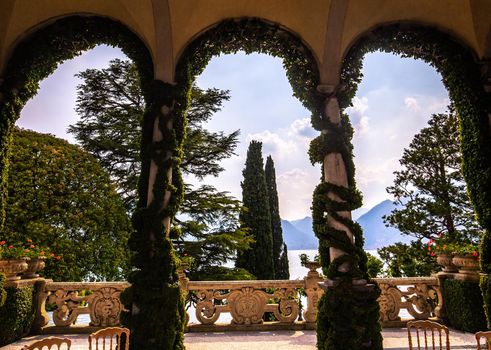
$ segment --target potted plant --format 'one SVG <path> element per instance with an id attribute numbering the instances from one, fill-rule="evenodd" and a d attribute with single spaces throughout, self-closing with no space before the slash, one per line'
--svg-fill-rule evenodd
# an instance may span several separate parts
<path id="1" fill-rule="evenodd" d="M 468 243 L 462 243 L 458 244 L 453 244 L 451 248 L 454 255 L 452 260 L 453 264 L 459 268 L 459 273 L 466 274 L 478 274 L 480 266 L 479 265 L 479 259 L 478 248 L 476 244 Z"/>
<path id="2" fill-rule="evenodd" d="M 39 277 L 38 271 L 41 271 L 45 266 L 45 260 L 46 260 L 55 256 L 51 253 L 49 248 L 35 245 L 31 239 L 28 239 L 24 245 L 24 255 L 31 259 L 27 260 L 28 266 L 27 270 L 22 274 L 22 279 L 30 279 Z"/>
<path id="3" fill-rule="evenodd" d="M 430 239 L 427 243 L 426 249 L 427 249 L 430 256 L 436 256 L 437 264 L 443 267 L 443 272 L 454 273 L 458 271 L 458 267 L 454 265 L 453 260 L 454 254 L 451 249 L 451 245 L 447 242 L 445 238 L 440 235 L 437 239 Z"/>
<path id="4" fill-rule="evenodd" d="M 25 256 L 24 248 L 20 245 L 9 244 L 3 239 L 0 243 L 0 272 L 4 273 L 8 281 L 14 281 L 20 279 L 19 274 L 28 269 L 27 261 L 29 258 Z"/>

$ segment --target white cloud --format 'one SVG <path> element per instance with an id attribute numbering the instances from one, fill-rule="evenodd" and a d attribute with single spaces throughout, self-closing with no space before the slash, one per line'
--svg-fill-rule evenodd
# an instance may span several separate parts
<path id="1" fill-rule="evenodd" d="M 305 169 L 295 168 L 276 175 L 278 189 L 280 212 L 281 217 L 288 220 L 299 219 L 311 214 L 310 212 L 310 208 L 312 200 L 312 194 L 315 187 L 319 182 L 320 174 L 318 167 L 313 167 Z"/>
<path id="2" fill-rule="evenodd" d="M 352 101 L 352 106 L 348 107 L 346 110 L 349 115 L 356 115 L 360 116 L 363 115 L 368 108 L 368 98 L 366 97 L 361 97 L 355 96 Z"/>
<path id="3" fill-rule="evenodd" d="M 370 118 L 364 113 L 369 109 L 368 101 L 368 97 L 361 97 L 355 96 L 352 101 L 353 105 L 345 110 L 349 114 L 355 129 L 355 137 L 360 137 L 367 134 L 371 128 L 369 124 Z"/>
<path id="4" fill-rule="evenodd" d="M 419 112 L 421 109 L 417 99 L 413 97 L 406 97 L 404 100 L 404 102 L 407 108 L 414 112 Z"/>
<path id="5" fill-rule="evenodd" d="M 370 118 L 366 116 L 362 116 L 359 122 L 355 127 L 355 132 L 356 132 L 359 137 L 368 133 L 370 129 L 369 122 Z"/>
<path id="6" fill-rule="evenodd" d="M 318 133 L 311 125 L 311 123 L 310 118 L 303 118 L 301 119 L 297 119 L 290 125 L 290 129 L 288 133 L 289 136 L 295 136 L 299 137 L 308 138 L 310 139 L 316 136 Z"/>
<path id="7" fill-rule="evenodd" d="M 297 152 L 298 148 L 297 144 L 291 140 L 286 141 L 279 134 L 266 130 L 260 133 L 250 134 L 246 137 L 246 141 L 248 145 L 252 140 L 262 141 L 263 145 L 263 155 L 265 156 L 269 154 L 273 154 L 273 158 L 282 159 L 286 158 L 293 153 Z"/>

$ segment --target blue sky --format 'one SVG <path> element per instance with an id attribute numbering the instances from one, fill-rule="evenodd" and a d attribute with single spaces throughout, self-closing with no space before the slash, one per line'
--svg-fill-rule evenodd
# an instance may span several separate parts
<path id="1" fill-rule="evenodd" d="M 231 98 L 209 123 L 207 128 L 229 132 L 240 129 L 239 145 L 236 151 L 237 155 L 224 161 L 223 165 L 227 170 L 217 178 L 208 177 L 204 181 L 241 199 L 240 184 L 247 148 L 251 139 L 263 141 L 263 158 L 271 154 L 275 162 L 281 217 L 291 220 L 302 218 L 310 214 L 312 192 L 320 177 L 320 168 L 309 163 L 307 153 L 309 142 L 318 133 L 310 127 L 310 113 L 294 98 L 280 59 L 265 55 L 239 53 L 235 55 L 224 55 L 213 58 L 203 73 L 196 81 L 201 88 L 213 87 L 230 90 Z M 363 208 L 370 208 L 389 197 L 385 190 L 393 181 L 393 171 L 398 169 L 398 160 L 414 135 L 427 123 L 431 114 L 445 111 L 448 104 L 448 95 L 441 82 L 441 78 L 432 67 L 423 62 L 384 53 L 374 53 L 366 56 L 364 62 L 364 77 L 352 106 L 347 110 L 355 127 L 354 146 L 357 183 L 364 195 Z M 17 124 L 22 127 L 53 134 L 73 142 L 73 138 L 66 133 L 67 126 L 79 120 L 75 112 L 76 86 L 81 82 L 72 76 L 83 69 L 106 67 L 110 58 L 126 58 L 118 49 L 100 46 L 74 59 L 64 63 L 48 78 L 42 82 L 39 94 L 26 105 Z"/>

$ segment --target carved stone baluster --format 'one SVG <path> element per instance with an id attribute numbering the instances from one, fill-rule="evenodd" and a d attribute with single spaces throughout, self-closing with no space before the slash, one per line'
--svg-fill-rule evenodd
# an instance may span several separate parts
<path id="1" fill-rule="evenodd" d="M 35 283 L 35 290 L 37 291 L 37 295 L 35 296 L 36 306 L 36 315 L 32 325 L 31 331 L 34 333 L 40 333 L 42 328 L 48 324 L 49 320 L 49 316 L 46 310 L 46 300 L 49 294 L 49 293 L 46 289 L 47 280 L 40 280 Z"/>
<path id="2" fill-rule="evenodd" d="M 214 304 L 214 298 L 215 294 L 213 290 L 201 290 L 196 292 L 197 296 L 200 300 L 196 305 L 196 316 L 198 320 L 201 324 L 214 324 L 220 315 L 221 311 Z"/>
<path id="3" fill-rule="evenodd" d="M 380 319 L 383 324 L 400 321 L 399 313 L 401 308 L 401 298 L 402 294 L 396 285 L 392 285 L 388 283 L 378 283 L 381 290 L 381 294 L 378 300 L 380 307 Z"/>
<path id="4" fill-rule="evenodd" d="M 296 289 L 290 288 L 281 288 L 273 293 L 273 297 L 281 299 L 278 305 L 277 303 L 273 311 L 274 314 L 277 320 L 282 323 L 293 323 L 298 318 L 299 310 L 298 297 L 298 293 Z"/>
<path id="5" fill-rule="evenodd" d="M 86 307 L 80 307 L 79 304 L 86 299 L 78 296 L 78 291 L 66 291 L 62 289 L 58 289 L 55 293 L 48 295 L 48 302 L 56 304 L 57 308 L 53 313 L 53 321 L 57 327 L 58 326 L 65 327 L 74 324 L 79 314 L 88 313 L 89 309 Z"/>
<path id="6" fill-rule="evenodd" d="M 115 326 L 119 325 L 119 318 L 120 314 L 123 309 L 123 306 L 120 301 L 121 290 L 111 287 L 103 287 L 96 291 L 87 298 L 87 301 L 89 305 L 91 326 L 98 326 L 102 327 Z"/>
<path id="7" fill-rule="evenodd" d="M 239 290 L 233 290 L 228 297 L 228 302 L 230 306 L 230 311 L 233 318 L 232 320 L 232 324 L 248 325 L 255 324 L 259 324 L 263 323 L 262 317 L 263 317 L 268 299 L 267 293 L 261 290 L 257 290 L 252 287 L 244 287 Z"/>
<path id="8" fill-rule="evenodd" d="M 306 323 L 315 323 L 317 316 L 317 303 L 324 291 L 320 288 L 319 283 L 323 281 L 316 269 L 320 268 L 320 264 L 316 262 L 307 262 L 306 267 L 310 269 L 307 275 L 304 279 L 305 283 L 305 292 L 307 295 L 307 307 L 303 314 L 304 319 Z"/>

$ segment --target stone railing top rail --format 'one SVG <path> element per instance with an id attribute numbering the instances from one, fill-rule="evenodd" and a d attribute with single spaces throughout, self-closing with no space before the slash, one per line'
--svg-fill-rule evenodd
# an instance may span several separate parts
<path id="1" fill-rule="evenodd" d="M 430 277 L 408 277 L 392 278 L 394 277 L 388 278 L 374 278 L 374 279 L 377 283 L 381 283 L 395 285 L 408 285 L 424 283 L 425 284 L 434 285 L 438 284 L 438 279 L 435 275 Z"/>
<path id="2" fill-rule="evenodd" d="M 126 282 L 50 282 L 52 281 L 46 283 L 45 289 L 46 291 L 67 290 L 96 290 L 106 288 L 124 289 L 130 286 L 130 283 Z"/>
<path id="3" fill-rule="evenodd" d="M 264 288 L 305 288 L 305 280 L 241 280 L 239 281 L 189 281 L 187 285 L 187 290 L 208 289 L 235 289 L 245 287 L 253 287 L 257 289 Z"/>

